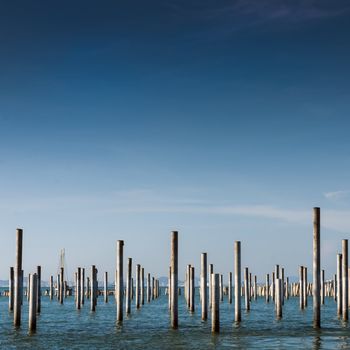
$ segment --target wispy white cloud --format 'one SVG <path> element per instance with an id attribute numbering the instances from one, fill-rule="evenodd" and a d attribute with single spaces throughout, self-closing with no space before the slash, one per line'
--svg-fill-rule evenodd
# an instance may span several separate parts
<path id="1" fill-rule="evenodd" d="M 324 195 L 327 199 L 336 200 L 337 200 L 349 197 L 350 195 L 350 190 L 341 190 L 343 191 L 338 191 L 328 192 L 324 193 Z"/>

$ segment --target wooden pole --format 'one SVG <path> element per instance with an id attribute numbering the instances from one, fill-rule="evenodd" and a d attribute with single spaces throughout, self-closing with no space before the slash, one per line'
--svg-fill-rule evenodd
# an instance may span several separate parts
<path id="1" fill-rule="evenodd" d="M 234 281 L 235 287 L 234 285 L 235 291 L 235 322 L 241 322 L 241 242 L 239 241 L 235 241 L 234 244 Z"/>
<path id="2" fill-rule="evenodd" d="M 76 307 L 79 311 L 81 307 L 81 300 L 80 296 L 81 292 L 81 282 L 80 284 L 81 278 L 81 269 L 82 268 L 78 267 L 76 279 Z"/>
<path id="3" fill-rule="evenodd" d="M 117 320 L 118 322 L 122 322 L 123 318 L 123 291 L 124 287 L 123 278 L 123 251 L 124 241 L 122 240 L 118 240 L 117 243 L 117 249 L 116 270 L 116 275 L 117 279 L 116 282 L 117 302 Z"/>
<path id="4" fill-rule="evenodd" d="M 37 288 L 38 290 L 37 281 L 37 275 L 35 274 L 31 274 L 30 277 L 30 289 L 29 310 L 29 331 L 31 332 L 35 332 L 36 328 L 36 324 L 37 306 Z"/>
<path id="5" fill-rule="evenodd" d="M 303 293 L 304 293 L 303 298 L 304 307 L 305 309 L 308 305 L 308 283 L 307 272 L 307 268 L 305 265 L 303 268 L 303 284 L 304 282 Z"/>
<path id="6" fill-rule="evenodd" d="M 212 277 L 214 272 L 213 268 L 213 264 L 209 264 L 209 306 L 211 309 L 212 305 L 211 306 L 212 299 Z"/>
<path id="7" fill-rule="evenodd" d="M 126 285 L 126 313 L 127 315 L 131 313 L 131 287 L 132 269 L 132 258 L 128 258 L 127 272 Z"/>
<path id="8" fill-rule="evenodd" d="M 172 288 L 171 291 L 171 325 L 173 329 L 178 329 L 178 232 L 173 230 L 171 241 L 171 283 Z"/>
<path id="9" fill-rule="evenodd" d="M 190 292 L 191 285 L 190 281 L 191 265 L 189 264 L 187 265 L 186 278 L 187 276 L 186 283 L 186 288 L 187 304 L 188 310 L 190 307 L 190 299 L 191 291 Z"/>
<path id="10" fill-rule="evenodd" d="M 276 278 L 276 316 L 278 319 L 282 318 L 282 282 L 281 278 Z"/>
<path id="11" fill-rule="evenodd" d="M 19 327 L 21 323 L 21 306 L 22 298 L 21 294 L 22 290 L 21 280 L 22 272 L 22 253 L 23 233 L 23 229 L 17 229 L 16 234 L 16 262 L 14 272 L 14 326 Z"/>
<path id="12" fill-rule="evenodd" d="M 219 291 L 220 297 L 220 302 L 224 301 L 223 300 L 223 276 L 224 275 L 220 274 L 220 284 L 219 282 L 220 289 L 220 293 Z"/>
<path id="13" fill-rule="evenodd" d="M 220 331 L 220 318 L 219 307 L 220 303 L 219 298 L 220 291 L 219 290 L 219 279 L 220 275 L 218 274 L 213 274 L 212 283 L 212 308 L 211 312 L 212 324 L 212 332 L 217 333 Z"/>
<path id="14" fill-rule="evenodd" d="M 104 274 L 104 302 L 107 303 L 108 303 L 108 274 L 107 270 Z"/>
<path id="15" fill-rule="evenodd" d="M 324 281 L 325 275 L 325 271 L 326 270 L 322 269 L 321 274 L 321 303 L 323 306 L 325 303 L 325 279 Z"/>
<path id="16" fill-rule="evenodd" d="M 313 228 L 314 226 L 313 233 L 313 302 L 314 328 L 320 328 L 321 323 L 320 306 L 320 246 L 320 208 L 313 208 Z"/>
<path id="17" fill-rule="evenodd" d="M 249 284 L 248 275 L 249 277 L 248 267 L 245 267 L 244 270 L 244 281 L 245 299 L 245 307 L 248 312 L 250 309 L 249 291 Z"/>
<path id="18" fill-rule="evenodd" d="M 266 274 L 266 290 L 265 299 L 268 304 L 269 301 L 270 292 L 269 289 L 269 274 Z"/>
<path id="19" fill-rule="evenodd" d="M 343 238 L 342 243 L 342 312 L 343 320 L 346 321 L 348 320 L 348 240 Z"/>
<path id="20" fill-rule="evenodd" d="M 254 275 L 254 300 L 257 300 L 257 277 L 258 276 Z"/>
<path id="21" fill-rule="evenodd" d="M 342 254 L 337 254 L 337 313 L 338 315 L 342 315 Z"/>
<path id="22" fill-rule="evenodd" d="M 64 296 L 65 298 L 64 287 L 64 269 L 65 268 L 61 267 L 60 272 L 60 294 L 59 292 L 60 301 L 59 299 L 60 304 L 63 304 Z"/>
<path id="23" fill-rule="evenodd" d="M 10 267 L 9 285 L 9 311 L 11 311 L 12 313 L 14 306 L 14 268 L 12 267 Z"/>
<path id="24" fill-rule="evenodd" d="M 81 305 L 84 305 L 85 289 L 85 268 L 82 268 L 81 273 L 81 279 L 80 283 L 81 285 L 81 292 L 80 297 L 81 301 Z"/>
<path id="25" fill-rule="evenodd" d="M 228 277 L 228 300 L 229 304 L 232 304 L 232 272 L 229 272 Z"/>
<path id="26" fill-rule="evenodd" d="M 136 296 L 135 300 L 136 308 L 139 309 L 140 307 L 140 271 L 141 267 L 140 264 L 137 264 L 136 267 Z"/>
<path id="27" fill-rule="evenodd" d="M 201 307 L 201 314 L 202 320 L 206 320 L 208 316 L 208 299 L 207 278 L 207 274 L 208 276 L 207 269 L 207 253 L 202 253 L 201 256 Z"/>
<path id="28" fill-rule="evenodd" d="M 141 305 L 144 305 L 144 269 L 142 266 L 141 271 L 141 280 L 140 289 L 141 289 L 140 291 Z"/>
<path id="29" fill-rule="evenodd" d="M 190 311 L 193 312 L 195 311 L 195 268 L 192 266 L 191 265 L 190 272 Z"/>
<path id="30" fill-rule="evenodd" d="M 93 313 L 96 309 L 95 297 L 96 293 L 96 285 L 95 276 L 96 278 L 95 269 L 95 265 L 92 265 L 91 268 L 91 275 L 90 279 L 91 283 L 91 290 L 90 307 L 90 308 Z"/>
<path id="31" fill-rule="evenodd" d="M 305 267 L 301 266 L 299 268 L 299 281 L 300 279 L 299 286 L 299 295 L 300 303 L 299 301 L 300 307 L 300 309 L 304 309 L 304 268 Z"/>
<path id="32" fill-rule="evenodd" d="M 41 266 L 37 266 L 37 301 L 36 305 L 37 309 L 37 313 L 40 313 L 41 311 Z"/>
<path id="33" fill-rule="evenodd" d="M 49 287 L 49 294 L 50 300 L 53 300 L 53 293 L 54 295 L 53 288 L 53 277 L 51 274 L 50 278 Z"/>
<path id="34" fill-rule="evenodd" d="M 151 280 L 150 273 L 148 273 L 147 276 L 147 302 L 149 303 L 151 300 Z"/>

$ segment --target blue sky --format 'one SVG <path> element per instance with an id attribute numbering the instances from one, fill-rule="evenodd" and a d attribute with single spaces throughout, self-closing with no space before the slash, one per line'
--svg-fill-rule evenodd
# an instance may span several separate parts
<path id="1" fill-rule="evenodd" d="M 287 275 L 296 275 L 301 263 L 311 268 L 312 206 L 322 207 L 322 264 L 329 278 L 335 271 L 336 253 L 341 247 L 340 239 L 350 236 L 350 143 L 349 139 L 350 45 L 350 7 L 347 1 L 239 1 L 131 1 L 123 4 L 115 1 L 63 1 L 58 3 L 14 1 L 0 6 L 0 223 L 0 278 L 6 278 L 14 259 L 15 227 L 24 227 L 24 267 L 27 273 L 42 264 L 44 278 L 56 272 L 60 249 L 65 247 L 69 269 L 96 264 L 100 271 L 113 271 L 115 259 L 115 241 L 125 239 L 125 253 L 155 275 L 166 275 L 169 261 L 170 231 L 177 228 L 180 233 L 180 272 L 188 262 L 199 268 L 201 251 L 206 251 L 216 270 L 225 274 L 233 269 L 233 241 L 242 240 L 242 262 L 261 278 L 277 263 L 285 266 Z"/>

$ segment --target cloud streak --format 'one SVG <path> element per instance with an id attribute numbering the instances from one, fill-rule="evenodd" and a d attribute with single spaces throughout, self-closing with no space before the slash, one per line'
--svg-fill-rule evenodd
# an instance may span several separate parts
<path id="1" fill-rule="evenodd" d="M 350 196 L 350 191 L 348 190 L 341 190 L 343 191 L 338 191 L 328 192 L 324 193 L 324 195 L 327 199 L 334 200 L 338 200 L 342 199 L 347 198 Z"/>

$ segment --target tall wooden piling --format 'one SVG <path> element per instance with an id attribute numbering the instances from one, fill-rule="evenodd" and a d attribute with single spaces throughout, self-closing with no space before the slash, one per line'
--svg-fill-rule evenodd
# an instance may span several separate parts
<path id="1" fill-rule="evenodd" d="M 209 308 L 213 307 L 211 306 L 212 298 L 212 277 L 214 272 L 213 268 L 213 264 L 209 264 Z"/>
<path id="2" fill-rule="evenodd" d="M 22 290 L 22 253 L 23 233 L 23 229 L 17 229 L 16 234 L 16 262 L 14 272 L 14 326 L 19 327 L 21 323 L 21 312 L 22 294 L 21 296 Z"/>
<path id="3" fill-rule="evenodd" d="M 60 284 L 59 300 L 60 304 L 63 304 L 65 295 L 64 289 L 65 291 L 64 284 L 64 269 L 62 266 L 60 269 Z"/>
<path id="4" fill-rule="evenodd" d="M 244 270 L 244 282 L 245 300 L 245 307 L 248 312 L 250 310 L 250 306 L 249 289 L 250 289 L 249 282 L 248 277 L 249 279 L 249 274 L 248 267 L 245 267 Z"/>
<path id="5" fill-rule="evenodd" d="M 324 305 L 325 303 L 325 271 L 326 270 L 322 269 L 321 274 L 321 291 L 320 289 L 321 295 L 321 304 Z"/>
<path id="6" fill-rule="evenodd" d="M 191 266 L 189 263 L 186 268 L 186 297 L 188 310 L 190 307 L 190 291 L 191 285 L 190 280 Z"/>
<path id="7" fill-rule="evenodd" d="M 320 208 L 314 208 L 313 211 L 313 310 L 314 328 L 320 328 L 321 323 L 320 306 L 320 272 L 321 274 L 320 267 Z"/>
<path id="8" fill-rule="evenodd" d="M 220 331 L 220 317 L 219 306 L 220 304 L 219 297 L 220 292 L 219 291 L 219 279 L 220 275 L 218 274 L 213 274 L 212 283 L 212 302 L 211 317 L 212 321 L 211 326 L 212 332 L 216 333 Z"/>
<path id="9" fill-rule="evenodd" d="M 37 301 L 36 305 L 37 309 L 37 313 L 40 313 L 41 311 L 41 266 L 37 266 Z"/>
<path id="10" fill-rule="evenodd" d="M 77 270 L 76 283 L 76 307 L 79 311 L 81 308 L 81 296 L 80 298 L 81 292 L 81 269 L 79 266 Z"/>
<path id="11" fill-rule="evenodd" d="M 82 268 L 81 271 L 81 281 L 80 279 L 81 288 L 80 299 L 81 305 L 84 305 L 85 299 L 84 301 L 85 297 L 85 268 Z"/>
<path id="12" fill-rule="evenodd" d="M 12 267 L 10 267 L 9 284 L 9 311 L 11 311 L 12 313 L 14 306 L 14 268 Z"/>
<path id="13" fill-rule="evenodd" d="M 144 305 L 144 269 L 142 266 L 141 271 L 141 278 L 140 291 L 141 305 Z"/>
<path id="14" fill-rule="evenodd" d="M 267 303 L 269 302 L 269 298 L 270 294 L 269 287 L 270 283 L 269 282 L 269 274 L 266 274 L 266 286 L 265 284 L 266 290 L 265 299 Z"/>
<path id="15" fill-rule="evenodd" d="M 229 304 L 232 304 L 232 272 L 229 272 L 228 275 L 228 300 Z"/>
<path id="16" fill-rule="evenodd" d="M 337 254 L 337 314 L 340 315 L 342 314 L 342 271 L 342 254 Z"/>
<path id="17" fill-rule="evenodd" d="M 224 275 L 220 274 L 220 278 L 219 287 L 220 302 L 224 301 L 223 300 L 223 276 Z"/>
<path id="18" fill-rule="evenodd" d="M 254 300 L 257 300 L 257 277 L 258 276 L 254 275 Z"/>
<path id="19" fill-rule="evenodd" d="M 208 299 L 207 278 L 208 275 L 207 270 L 207 253 L 202 253 L 201 256 L 201 277 L 200 281 L 201 297 L 201 314 L 202 320 L 206 320 L 208 316 Z"/>
<path id="20" fill-rule="evenodd" d="M 30 289 L 29 310 L 29 331 L 31 332 L 35 332 L 36 328 L 36 324 L 37 306 L 37 288 L 38 290 L 37 281 L 37 275 L 35 274 L 31 274 L 30 277 Z"/>
<path id="21" fill-rule="evenodd" d="M 343 238 L 342 243 L 342 312 L 343 320 L 346 321 L 348 320 L 348 240 Z"/>
<path id="22" fill-rule="evenodd" d="M 276 300 L 275 298 L 276 304 L 276 317 L 278 318 L 282 318 L 282 282 L 281 278 L 276 278 Z"/>
<path id="23" fill-rule="evenodd" d="M 124 289 L 123 276 L 123 251 L 124 241 L 122 240 L 118 240 L 117 243 L 117 247 L 116 268 L 116 283 L 117 305 L 117 322 L 121 322 L 123 319 L 123 293 Z"/>
<path id="24" fill-rule="evenodd" d="M 50 300 L 53 300 L 53 293 L 54 295 L 53 286 L 53 277 L 51 274 L 49 281 L 49 296 Z"/>
<path id="25" fill-rule="evenodd" d="M 149 303 L 151 300 L 151 277 L 149 272 L 147 275 L 147 302 Z"/>
<path id="26" fill-rule="evenodd" d="M 195 311 L 195 268 L 192 266 L 191 265 L 190 272 L 190 297 L 189 295 L 190 303 L 190 311 L 193 312 Z"/>
<path id="27" fill-rule="evenodd" d="M 305 309 L 308 305 L 308 283 L 307 268 L 305 265 L 303 268 L 303 284 L 304 282 L 303 291 L 304 295 L 303 296 L 303 303 Z"/>
<path id="28" fill-rule="evenodd" d="M 173 329 L 178 328 L 178 232 L 173 230 L 171 241 L 171 283 L 172 287 L 171 292 L 171 325 Z"/>
<path id="29" fill-rule="evenodd" d="M 126 283 L 126 299 L 125 304 L 126 310 L 126 314 L 130 314 L 131 312 L 131 287 L 132 269 L 132 258 L 128 258 L 127 272 Z"/>
<path id="30" fill-rule="evenodd" d="M 107 303 L 108 303 L 108 274 L 107 270 L 104 274 L 104 302 Z"/>
<path id="31" fill-rule="evenodd" d="M 92 265 L 91 268 L 91 274 L 90 278 L 91 284 L 91 291 L 90 306 L 90 310 L 94 312 L 96 309 L 96 292 L 97 294 L 96 287 L 96 278 L 95 265 Z"/>
<path id="32" fill-rule="evenodd" d="M 241 320 L 241 242 L 239 241 L 235 241 L 234 244 L 234 273 L 235 303 L 235 322 L 240 322 Z"/>
<path id="33" fill-rule="evenodd" d="M 136 288 L 135 292 L 136 296 L 135 300 L 136 308 L 139 309 L 140 307 L 140 271 L 141 267 L 140 264 L 137 264 L 136 267 Z"/>
<path id="34" fill-rule="evenodd" d="M 304 309 L 304 268 L 305 267 L 301 266 L 299 268 L 299 301 L 300 309 Z"/>

